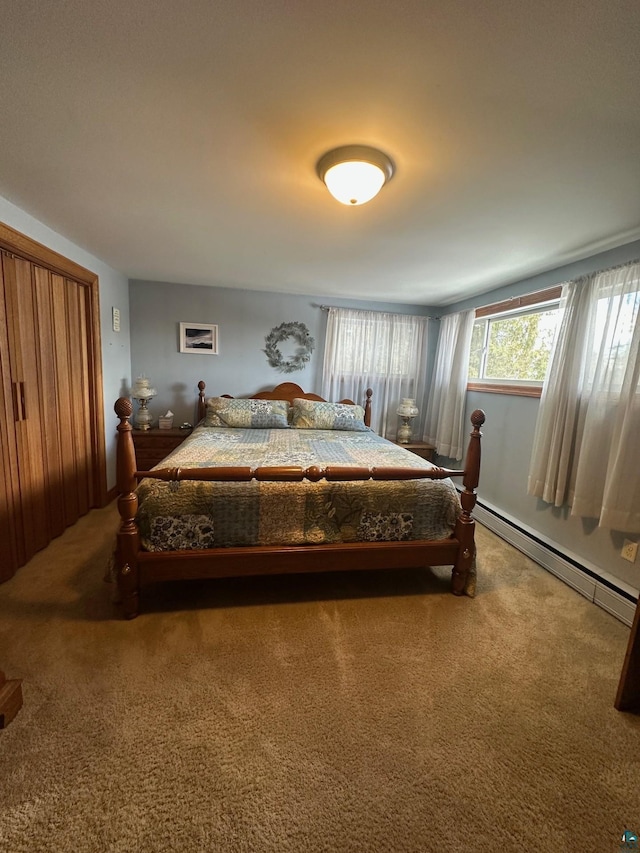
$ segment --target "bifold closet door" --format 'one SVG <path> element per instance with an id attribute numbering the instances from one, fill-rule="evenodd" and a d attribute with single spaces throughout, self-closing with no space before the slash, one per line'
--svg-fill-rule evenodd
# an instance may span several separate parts
<path id="1" fill-rule="evenodd" d="M 95 274 L 0 222 L 0 535 L 0 581 L 8 579 L 37 552 L 93 507 L 103 505 L 107 499 L 103 413 L 98 280 Z"/>
<path id="2" fill-rule="evenodd" d="M 94 464 L 91 435 L 90 363 L 88 345 L 88 326 L 90 311 L 88 289 L 80 283 L 51 274 L 52 318 L 54 330 L 54 368 L 57 379 L 55 407 L 58 412 L 58 434 L 62 463 L 62 476 L 64 500 L 65 525 L 72 524 L 99 502 L 94 494 Z"/>
<path id="3" fill-rule="evenodd" d="M 18 481 L 18 465 L 16 439 L 14 424 L 17 416 L 15 388 L 11 372 L 9 351 L 8 328 L 9 318 L 2 281 L 2 256 L 0 252 L 0 387 L 2 391 L 0 415 L 0 463 L 2 474 L 0 481 L 0 582 L 9 579 L 20 564 L 18 542 L 22 535 L 22 525 L 19 507 L 19 493 L 14 486 Z"/>
<path id="4" fill-rule="evenodd" d="M 18 557 L 21 565 L 51 540 L 49 505 L 45 472 L 46 447 L 43 425 L 46 419 L 42 410 L 40 369 L 51 350 L 51 343 L 37 319 L 33 267 L 29 261 L 3 254 L 2 265 L 7 323 L 13 428 L 17 463 L 16 479 L 12 485 L 17 533 Z"/>
<path id="5" fill-rule="evenodd" d="M 40 346 L 38 357 L 44 457 L 44 472 L 49 510 L 50 539 L 60 534 L 68 526 L 74 523 L 94 505 L 91 436 L 89 367 L 87 317 L 89 308 L 87 288 L 82 285 L 33 264 L 34 302 L 40 330 Z"/>
<path id="6" fill-rule="evenodd" d="M 54 307 L 52 273 L 44 268 L 32 264 L 33 269 L 36 313 L 41 334 L 41 346 L 39 350 L 40 403 L 44 451 L 43 460 L 49 518 L 50 539 L 60 535 L 68 524 L 65 504 L 68 499 L 65 488 L 65 468 L 69 466 L 65 461 L 63 454 L 60 421 L 59 379 L 57 370 L 56 349 L 56 339 L 61 331 L 56 322 Z M 66 335 L 64 327 L 61 332 Z M 64 409 L 69 408 L 68 402 Z"/>
<path id="7" fill-rule="evenodd" d="M 0 538 L 8 537 L 0 546 L 0 559 L 6 557 L 9 575 L 100 501 L 95 494 L 95 464 L 91 442 L 90 355 L 88 323 L 91 309 L 89 288 L 12 254 L 2 253 L 3 302 L 6 334 L 0 336 L 4 412 L 7 419 L 0 432 L 3 469 L 9 473 L 0 492 Z"/>

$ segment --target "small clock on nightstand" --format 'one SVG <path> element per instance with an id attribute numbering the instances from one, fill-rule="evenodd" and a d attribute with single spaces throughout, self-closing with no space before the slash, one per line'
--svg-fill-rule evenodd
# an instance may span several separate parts
<path id="1" fill-rule="evenodd" d="M 413 442 L 405 443 L 395 442 L 398 446 L 402 447 L 411 452 L 430 462 L 435 463 L 435 446 L 424 442 L 420 442 L 412 441 Z"/>

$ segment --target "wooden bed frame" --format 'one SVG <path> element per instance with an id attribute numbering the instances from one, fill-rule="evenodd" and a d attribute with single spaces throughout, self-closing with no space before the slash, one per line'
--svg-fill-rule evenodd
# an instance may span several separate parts
<path id="1" fill-rule="evenodd" d="M 141 589 L 152 582 L 272 574 L 442 566 L 452 566 L 452 593 L 463 595 L 475 555 L 473 512 L 480 471 L 480 429 L 485 419 L 484 411 L 477 410 L 470 416 L 473 427 L 463 470 L 413 468 L 409 467 L 377 468 L 335 466 L 302 468 L 291 466 L 271 467 L 161 468 L 150 471 L 137 471 L 130 418 L 134 409 L 129 398 L 118 398 L 114 407 L 119 419 L 117 447 L 117 504 L 121 519 L 115 554 L 116 575 L 124 617 L 130 620 L 138 615 Z M 218 549 L 151 552 L 142 549 L 136 521 L 138 498 L 135 490 L 140 480 L 146 477 L 168 481 L 188 480 L 246 482 L 251 480 L 296 482 L 306 479 L 316 482 L 324 477 L 329 481 L 435 479 L 462 477 L 464 488 L 460 496 L 462 511 L 453 534 L 448 539 L 313 545 L 228 547 Z M 296 383 L 286 382 L 273 389 L 255 394 L 253 398 L 287 400 L 301 398 L 322 401 L 323 397 L 303 391 Z M 199 384 L 198 415 L 201 419 L 205 412 L 205 382 Z M 365 424 L 370 425 L 371 391 L 367 390 Z"/>

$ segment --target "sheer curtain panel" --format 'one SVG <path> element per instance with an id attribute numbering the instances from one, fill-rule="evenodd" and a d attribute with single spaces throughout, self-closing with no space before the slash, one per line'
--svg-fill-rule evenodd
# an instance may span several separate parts
<path id="1" fill-rule="evenodd" d="M 348 398 L 363 405 L 367 387 L 373 390 L 372 427 L 377 433 L 395 439 L 398 420 L 396 410 L 402 397 L 414 397 L 419 410 L 423 411 L 428 321 L 428 317 L 353 309 L 329 308 L 323 370 L 322 396 L 329 400 Z"/>
<path id="2" fill-rule="evenodd" d="M 536 426 L 528 486 L 529 493 L 557 506 L 570 505 L 574 516 L 598 518 L 600 527 L 629 532 L 640 532 L 640 478 L 636 475 L 640 454 L 640 263 L 634 263 L 581 278 L 564 285 L 561 307 L 562 317 L 547 373 Z"/>
<path id="3" fill-rule="evenodd" d="M 435 446 L 437 454 L 458 460 L 463 458 L 465 444 L 464 439 L 464 418 L 471 338 L 475 319 L 475 310 L 442 316 L 440 324 L 440 331 L 428 405 L 424 440 Z"/>

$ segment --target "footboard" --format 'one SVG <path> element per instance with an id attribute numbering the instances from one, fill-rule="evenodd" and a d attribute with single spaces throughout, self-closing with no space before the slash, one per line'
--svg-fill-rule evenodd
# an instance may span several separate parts
<path id="1" fill-rule="evenodd" d="M 396 568 L 431 565 L 452 565 L 452 593 L 459 595 L 464 594 L 475 555 L 473 512 L 480 471 L 480 429 L 484 421 L 484 412 L 476 410 L 471 419 L 473 426 L 464 469 L 409 467 L 371 467 L 334 465 L 305 467 L 291 466 L 168 467 L 145 471 L 137 470 L 131 425 L 132 405 L 129 399 L 119 398 L 114 407 L 119 419 L 117 453 L 118 506 L 121 522 L 117 537 L 116 558 L 117 580 L 125 617 L 132 618 L 138 614 L 141 588 L 150 582 L 180 579 L 212 578 L 230 576 L 355 569 Z M 443 540 L 356 542 L 343 544 L 230 547 L 182 551 L 152 552 L 141 549 L 140 535 L 136 521 L 138 509 L 137 484 L 143 478 L 172 482 L 191 480 L 206 482 L 282 482 L 395 481 L 423 479 L 442 480 L 451 477 L 462 477 L 461 510 L 453 536 Z"/>

